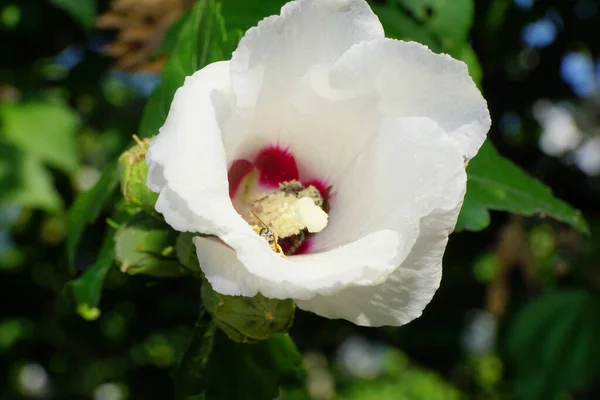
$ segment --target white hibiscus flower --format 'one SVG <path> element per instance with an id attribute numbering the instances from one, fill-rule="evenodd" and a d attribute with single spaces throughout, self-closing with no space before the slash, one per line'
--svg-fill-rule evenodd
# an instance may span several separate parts
<path id="1" fill-rule="evenodd" d="M 280 15 L 268 17 L 246 33 L 230 61 L 211 64 L 187 78 L 176 94 L 166 122 L 151 145 L 146 158 L 149 168 L 147 186 L 160 194 L 155 208 L 174 229 L 215 236 L 194 238 L 202 271 L 215 290 L 221 294 L 294 299 L 299 307 L 329 318 L 342 318 L 365 326 L 402 325 L 419 316 L 440 284 L 443 255 L 448 237 L 454 228 L 466 188 L 465 161 L 473 157 L 485 139 L 491 122 L 485 101 L 471 79 L 465 64 L 448 56 L 435 54 L 422 44 L 386 39 L 381 24 L 364 0 L 297 0 L 284 5 Z"/>

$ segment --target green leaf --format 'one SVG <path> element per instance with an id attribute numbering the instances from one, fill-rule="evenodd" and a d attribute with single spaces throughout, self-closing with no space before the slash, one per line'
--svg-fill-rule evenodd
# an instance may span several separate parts
<path id="1" fill-rule="evenodd" d="M 159 47 L 154 54 L 156 56 L 164 55 L 168 55 L 173 52 L 177 45 L 179 37 L 184 26 L 186 22 L 190 17 L 190 15 L 193 11 L 193 9 L 188 9 L 174 22 L 172 23 L 164 37 Z"/>
<path id="2" fill-rule="evenodd" d="M 119 177 L 118 173 L 117 162 L 115 161 L 104 168 L 101 176 L 97 183 L 91 188 L 85 192 L 81 193 L 75 200 L 68 213 L 68 228 L 66 242 L 67 254 L 70 264 L 73 265 L 77 247 L 79 243 L 85 227 L 97 218 L 105 203 L 111 197 L 119 182 Z"/>
<path id="3" fill-rule="evenodd" d="M 55 6 L 62 9 L 86 29 L 88 29 L 92 27 L 97 8 L 97 0 L 49 0 Z"/>
<path id="4" fill-rule="evenodd" d="M 173 246 L 175 243 L 176 233 L 163 222 L 151 217 L 144 213 L 140 213 L 128 222 L 121 225 L 115 235 L 115 257 L 121 264 L 121 271 L 133 275 L 142 274 L 159 277 L 166 277 L 181 276 L 186 272 L 174 256 Z"/>
<path id="5" fill-rule="evenodd" d="M 371 6 L 380 19 L 388 37 L 409 41 L 414 41 L 424 44 L 436 52 L 445 52 L 459 58 L 468 39 L 468 34 L 473 21 L 474 9 L 472 0 L 395 0 L 383 5 L 375 3 Z"/>
<path id="6" fill-rule="evenodd" d="M 150 137 L 157 134 L 159 129 L 165 122 L 172 100 L 177 89 L 183 85 L 185 77 L 191 75 L 210 63 L 230 58 L 234 45 L 228 40 L 220 10 L 220 5 L 214 0 L 198 1 L 191 10 L 187 19 L 183 22 L 177 44 L 164 67 L 161 77 L 161 82 L 149 99 L 143 114 L 138 133 L 140 137 Z"/>
<path id="7" fill-rule="evenodd" d="M 460 54 L 467 40 L 469 31 L 473 22 L 474 10 L 473 0 L 396 0 L 397 4 L 420 26 L 422 30 L 429 32 L 435 36 L 440 44 L 443 51 L 455 56 Z"/>
<path id="8" fill-rule="evenodd" d="M 600 373 L 600 300 L 598 296 L 581 290 L 570 290 L 548 293 L 531 302 L 516 316 L 508 335 L 508 345 L 509 357 L 513 363 L 516 373 L 516 391 L 520 398 L 529 400 L 544 399 L 552 399 L 561 392 L 585 385 Z"/>
<path id="9" fill-rule="evenodd" d="M 482 78 L 483 76 L 483 72 L 478 60 L 476 53 L 473 50 L 470 45 L 465 45 L 462 50 L 460 54 L 458 54 L 458 58 L 467 64 L 470 75 L 479 88 L 480 87 Z"/>
<path id="10" fill-rule="evenodd" d="M 457 224 L 457 230 L 463 229 L 477 231 L 489 226 L 490 220 L 489 210 L 505 211 L 528 216 L 536 215 L 549 216 L 559 221 L 563 222 L 584 233 L 589 233 L 589 229 L 580 212 L 569 205 L 553 196 L 550 190 L 537 180 L 531 177 L 510 161 L 500 155 L 490 143 L 485 142 L 477 155 L 469 164 L 467 168 L 468 179 L 466 197 Z"/>
<path id="11" fill-rule="evenodd" d="M 0 108 L 0 117 L 4 139 L 28 155 L 36 158 L 67 173 L 73 172 L 77 167 L 77 162 L 75 140 L 75 134 L 79 125 L 79 120 L 72 110 L 65 105 L 43 102 L 30 102 L 17 104 L 3 104 Z"/>
<path id="12" fill-rule="evenodd" d="M 175 399 L 180 400 L 202 399 L 209 400 L 228 400 L 233 399 L 256 400 L 275 399 L 279 394 L 281 388 L 302 386 L 305 378 L 301 355 L 289 336 L 281 334 L 255 344 L 242 344 L 231 341 L 211 323 L 199 322 L 193 338 L 175 378 L 176 394 Z M 223 384 L 224 379 L 235 384 Z"/>
<path id="13" fill-rule="evenodd" d="M 175 400 L 184 400 L 193 399 L 197 396 L 204 399 L 203 393 L 205 381 L 204 377 L 208 363 L 212 353 L 216 334 L 219 332 L 217 326 L 209 320 L 203 314 L 196 323 L 192 338 L 187 350 L 184 355 L 180 365 L 175 374 Z"/>
<path id="14" fill-rule="evenodd" d="M 105 237 L 96 261 L 94 264 L 86 269 L 82 276 L 67 283 L 66 290 L 71 293 L 75 302 L 77 311 L 82 317 L 88 320 L 93 320 L 98 318 L 100 314 L 99 305 L 102 289 L 105 278 L 113 264 L 113 258 L 114 246 L 113 239 L 115 231 L 110 228 Z"/>
<path id="15" fill-rule="evenodd" d="M 472 0 L 460 0 L 455 2 L 446 0 L 398 0 L 384 5 L 372 4 L 372 8 L 379 18 L 384 28 L 387 37 L 410 41 L 415 41 L 425 45 L 435 52 L 446 52 L 463 61 L 467 64 L 471 76 L 476 84 L 480 86 L 482 71 L 476 55 L 471 47 L 467 42 L 468 32 L 471 26 L 473 17 L 473 9 Z"/>
<path id="16" fill-rule="evenodd" d="M 195 246 L 192 240 L 197 234 L 186 232 L 184 233 L 180 233 L 177 238 L 175 248 L 177 257 L 180 263 L 192 271 L 201 273 L 199 262 L 197 255 Z"/>
<path id="17" fill-rule="evenodd" d="M 429 47 L 432 51 L 439 52 L 443 50 L 440 40 L 435 34 L 413 19 L 394 4 L 390 3 L 385 5 L 372 4 L 373 11 L 377 14 L 383 26 L 387 37 L 409 41 L 416 41 Z"/>
<path id="18" fill-rule="evenodd" d="M 37 158 L 23 153 L 11 145 L 0 142 L 0 203 L 15 203 L 22 206 L 41 209 L 50 212 L 57 212 L 62 210 L 63 206 L 63 201 L 53 185 L 53 179 L 51 174 L 42 164 Z"/>
<path id="19" fill-rule="evenodd" d="M 222 8 L 222 13 L 225 20 L 228 31 L 234 31 L 244 32 L 255 25 L 264 18 L 272 15 L 279 14 L 282 7 L 289 0 L 263 0 L 259 1 L 237 0 L 224 0 Z"/>
<path id="20" fill-rule="evenodd" d="M 256 344 L 241 344 L 230 341 L 222 334 L 218 334 L 212 356 L 209 362 L 207 370 L 208 384 L 206 390 L 206 400 L 221 400 L 236 399 L 257 400 L 272 399 L 278 396 L 281 387 L 302 385 L 304 378 L 304 370 L 302 366 L 302 358 L 291 338 L 287 335 L 282 334 L 274 336 L 270 339 Z M 237 385 L 222 385 L 222 376 L 229 376 Z"/>

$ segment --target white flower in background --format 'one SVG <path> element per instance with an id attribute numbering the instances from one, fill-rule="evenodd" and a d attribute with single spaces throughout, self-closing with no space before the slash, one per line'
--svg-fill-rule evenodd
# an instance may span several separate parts
<path id="1" fill-rule="evenodd" d="M 115 383 L 105 383 L 98 386 L 94 391 L 94 395 L 93 400 L 125 400 L 126 396 L 121 386 Z"/>
<path id="2" fill-rule="evenodd" d="M 496 317 L 488 311 L 476 309 L 470 313 L 468 323 L 462 334 L 462 342 L 463 346 L 468 353 L 475 356 L 483 356 L 492 353 L 497 339 L 498 321 Z"/>
<path id="3" fill-rule="evenodd" d="M 465 160 L 472 158 L 484 141 L 491 122 L 486 103 L 469 76 L 466 65 L 446 55 L 437 55 L 421 44 L 386 39 L 379 21 L 364 0 L 299 0 L 286 4 L 279 15 L 268 17 L 246 33 L 230 61 L 211 64 L 188 78 L 176 94 L 166 122 L 145 157 L 149 166 L 148 187 L 160 193 L 156 208 L 174 229 L 217 236 L 195 238 L 200 266 L 214 289 L 222 294 L 295 299 L 299 307 L 329 318 L 342 318 L 366 326 L 402 325 L 419 316 L 440 284 L 443 254 L 463 200 L 466 185 Z"/>
<path id="4" fill-rule="evenodd" d="M 361 379 L 375 379 L 380 375 L 386 361 L 387 350 L 384 346 L 361 337 L 357 336 L 350 336 L 344 340 L 337 350 L 337 359 L 343 371 L 354 377 Z"/>
<path id="5" fill-rule="evenodd" d="M 593 176 L 600 175 L 600 137 L 594 137 L 586 140 L 579 149 L 575 150 L 574 157 L 575 163 L 579 169 L 581 169 L 586 175 Z"/>
<path id="6" fill-rule="evenodd" d="M 554 105 L 550 102 L 546 100 L 538 100 L 533 106 L 533 114 L 542 128 L 542 133 L 539 140 L 539 145 L 542 151 L 548 155 L 553 156 L 560 156 L 577 148 L 583 139 L 583 135 L 576 124 L 571 112 L 566 108 L 559 105 Z"/>
<path id="7" fill-rule="evenodd" d="M 48 397 L 50 390 L 50 378 L 45 368 L 41 365 L 37 363 L 27 363 L 20 368 L 17 377 L 17 384 L 20 393 L 28 397 Z"/>

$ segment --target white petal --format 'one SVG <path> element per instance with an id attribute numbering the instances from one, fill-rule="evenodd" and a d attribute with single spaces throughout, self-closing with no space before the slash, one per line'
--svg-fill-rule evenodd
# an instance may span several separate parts
<path id="1" fill-rule="evenodd" d="M 224 246 L 220 248 L 218 257 L 211 253 L 214 243 L 202 238 L 195 239 L 202 268 L 215 290 L 229 293 L 252 294 L 259 291 L 267 297 L 309 299 L 316 294 L 332 295 L 349 286 L 372 286 L 383 282 L 404 260 L 419 235 L 419 222 L 436 208 L 455 205 L 462 201 L 466 180 L 460 148 L 439 129 L 435 123 L 426 119 L 414 118 L 389 121 L 383 124 L 380 134 L 348 170 L 346 180 L 340 182 L 332 202 L 331 225 L 314 237 L 317 253 L 284 259 L 270 250 L 266 242 L 256 234 L 239 231 L 220 236 L 237 254 L 237 261 L 232 250 L 226 251 Z M 233 289 L 231 282 L 238 282 Z"/>
<path id="2" fill-rule="evenodd" d="M 473 82 L 464 63 L 444 54 L 435 54 L 425 46 L 414 42 L 406 42 L 389 39 L 380 39 L 355 45 L 339 59 L 329 74 L 329 89 L 323 85 L 314 87 L 324 96 L 340 99 L 365 94 L 376 96 L 379 111 L 389 117 L 424 117 L 432 119 L 446 132 L 459 142 L 466 158 L 472 158 L 484 141 L 491 123 L 485 100 Z"/>
<path id="3" fill-rule="evenodd" d="M 177 90 L 166 121 L 156 138 L 151 142 L 146 158 L 149 169 L 147 184 L 150 189 L 160 193 L 156 208 L 170 225 L 178 230 L 214 234 L 230 230 L 245 224 L 234 210 L 228 195 L 227 162 L 216 115 L 217 111 L 213 103 L 218 94 L 226 92 L 230 89 L 229 62 L 220 62 L 209 65 L 186 79 L 184 85 Z"/>
<path id="4" fill-rule="evenodd" d="M 468 159 L 475 155 L 491 125 L 486 103 L 470 77 L 466 65 L 446 55 L 435 54 L 422 45 L 387 39 L 375 39 L 352 46 L 332 67 L 315 65 L 300 80 L 296 79 L 294 88 L 282 87 L 262 92 L 252 116 L 234 129 L 227 129 L 226 147 L 229 154 L 239 158 L 250 157 L 262 147 L 276 143 L 288 148 L 295 156 L 303 179 L 319 178 L 331 183 L 341 174 L 377 133 L 379 121 L 382 117 L 425 117 L 433 120 L 461 146 L 464 157 Z"/>
<path id="5" fill-rule="evenodd" d="M 334 247 L 352 240 L 356 235 L 361 236 L 377 230 L 389 229 L 398 233 L 403 250 L 398 254 L 406 254 L 415 242 L 420 220 L 437 208 L 445 208 L 448 204 L 455 205 L 462 200 L 466 184 L 466 178 L 461 149 L 458 144 L 442 131 L 434 121 L 424 118 L 398 118 L 383 120 L 379 132 L 356 157 L 351 165 L 345 169 L 333 186 L 328 226 L 314 238 L 314 249 L 318 251 Z M 397 266 L 403 260 L 398 258 Z"/>
<path id="6" fill-rule="evenodd" d="M 221 294 L 230 295 L 252 297 L 256 295 L 260 286 L 259 278 L 249 273 L 236 257 L 235 251 L 216 238 L 198 236 L 193 239 L 196 248 L 198 258 L 205 276 L 215 290 Z"/>
<path id="7" fill-rule="evenodd" d="M 299 0 L 283 8 L 282 16 L 269 18 L 247 34 L 231 63 L 233 88 L 230 80 L 229 63 L 212 64 L 187 79 L 185 85 L 177 91 L 167 121 L 152 144 L 146 158 L 149 166 L 148 186 L 160 194 L 157 208 L 175 229 L 216 235 L 234 250 L 204 238 L 195 239 L 201 265 L 214 288 L 225 293 L 251 295 L 259 291 L 267 297 L 309 299 L 317 295 L 330 296 L 350 286 L 372 286 L 381 284 L 406 258 L 418 237 L 420 222 L 434 210 L 460 203 L 465 184 L 462 156 L 470 154 L 474 141 L 467 143 L 479 128 L 477 119 L 473 115 L 455 121 L 445 119 L 447 113 L 428 109 L 447 105 L 449 95 L 444 90 L 444 101 L 416 98 L 427 103 L 421 108 L 397 100 L 378 84 L 387 76 L 398 79 L 383 67 L 376 84 L 370 86 L 356 77 L 357 85 L 336 78 L 345 71 L 337 69 L 331 76 L 332 90 L 353 93 L 345 98 L 323 97 L 320 104 L 307 110 L 297 106 L 311 96 L 307 85 L 353 44 L 382 36 L 381 26 L 363 0 Z M 329 226 L 317 236 L 317 254 L 283 258 L 271 249 L 234 210 L 228 195 L 227 166 L 235 158 L 279 139 L 298 157 L 299 170 L 326 174 L 335 190 Z M 379 112 L 392 116 L 423 116 L 431 118 L 390 119 L 379 127 Z M 244 107 L 257 107 L 247 116 L 238 119 L 233 101 Z M 334 32 L 335 40 L 322 39 L 326 32 Z M 461 78 L 460 73 L 448 74 L 447 79 Z M 365 107 L 377 99 L 379 108 Z M 452 134 L 453 140 L 444 135 L 444 130 Z M 284 99 L 287 87 L 291 95 Z"/>
<path id="8" fill-rule="evenodd" d="M 374 99 L 366 95 L 341 101 L 319 98 L 317 102 L 311 102 L 316 106 L 310 110 L 304 109 L 284 94 L 276 96 L 262 98 L 251 120 L 246 120 L 241 124 L 230 124 L 231 120 L 221 121 L 225 137 L 225 146 L 231 159 L 252 159 L 259 150 L 267 146 L 276 144 L 283 148 L 288 148 L 295 158 L 302 181 L 317 179 L 331 185 L 378 132 L 381 116 L 373 104 Z"/>
<path id="9" fill-rule="evenodd" d="M 281 9 L 281 14 L 266 18 L 255 27 L 247 31 L 232 57 L 232 77 L 239 107 L 253 107 L 262 95 L 271 95 L 273 90 L 280 95 L 286 93 L 291 85 L 304 75 L 314 65 L 331 65 L 351 46 L 362 41 L 384 37 L 384 31 L 378 19 L 364 0 L 297 0 L 288 3 Z"/>
<path id="10" fill-rule="evenodd" d="M 236 251 L 222 244 L 200 237 L 195 239 L 199 261 L 202 269 L 216 291 L 231 294 L 241 294 L 249 296 L 259 292 L 267 297 L 276 298 L 311 298 L 318 294 L 331 294 L 341 290 L 347 286 L 357 284 L 372 285 L 380 283 L 397 267 L 391 261 L 397 257 L 398 237 L 394 232 L 388 230 L 373 233 L 342 247 L 320 253 L 283 258 L 272 251 L 264 240 L 255 234 L 247 236 L 243 233 L 234 233 L 224 236 L 223 240 Z"/>
<path id="11" fill-rule="evenodd" d="M 229 87 L 227 63 L 216 63 L 208 66 L 187 79 L 183 87 L 177 91 L 166 122 L 156 139 L 152 143 L 146 157 L 149 166 L 148 187 L 160 192 L 156 208 L 164 215 L 166 221 L 178 230 L 216 235 L 234 249 L 238 258 L 250 273 L 274 286 L 275 290 L 271 292 L 269 285 L 260 286 L 261 292 L 268 296 L 282 298 L 312 296 L 316 293 L 330 293 L 356 281 L 374 284 L 381 282 L 396 266 L 389 262 L 397 258 L 398 238 L 396 233 L 389 230 L 375 231 L 356 241 L 325 253 L 311 255 L 309 259 L 298 257 L 283 258 L 272 251 L 266 241 L 257 235 L 235 210 L 229 198 L 226 159 L 216 114 L 223 111 L 214 105 L 223 106 L 223 98 Z M 200 258 L 202 268 L 214 268 L 209 261 L 202 263 L 203 253 Z M 205 254 L 212 262 L 215 258 L 210 254 Z M 248 290 L 258 290 L 254 287 Z"/>
<path id="12" fill-rule="evenodd" d="M 420 316 L 424 308 L 430 301 L 439 286 L 442 272 L 442 259 L 449 235 L 454 227 L 460 206 L 459 204 L 454 210 L 437 210 L 422 221 L 419 237 L 409 256 L 399 268 L 389 276 L 385 283 L 372 287 L 351 287 L 333 296 L 318 296 L 310 300 L 296 300 L 298 307 L 328 318 L 342 318 L 363 326 L 398 326 L 403 325 Z"/>
<path id="13" fill-rule="evenodd" d="M 299 307 L 330 318 L 344 318 L 361 325 L 377 326 L 384 325 L 402 325 L 419 316 L 439 286 L 441 274 L 441 261 L 448 236 L 454 228 L 465 190 L 466 178 L 459 146 L 438 128 L 434 122 L 418 118 L 392 120 L 384 124 L 379 141 L 372 145 L 371 152 L 366 151 L 348 173 L 348 178 L 340 188 L 343 193 L 339 198 L 347 199 L 353 188 L 355 193 L 354 201 L 332 204 L 331 223 L 318 237 L 318 246 L 329 246 L 357 226 L 361 226 L 360 232 L 371 229 L 395 229 L 410 252 L 406 260 L 398 260 L 398 267 L 382 285 L 367 287 L 350 287 L 334 296 L 318 296 L 311 300 L 298 302 Z M 357 188 L 353 182 L 366 182 L 359 174 L 364 174 L 374 178 L 375 182 L 372 186 Z M 411 235 L 402 234 L 416 224 Z M 419 237 L 413 247 L 409 239 Z M 373 197 L 359 195 L 359 189 Z M 341 213 L 346 218 L 336 218 L 336 212 Z"/>
<path id="14" fill-rule="evenodd" d="M 339 169 L 339 163 L 330 163 L 331 160 L 351 159 L 370 137 L 376 133 L 378 118 L 369 98 L 352 99 L 344 102 L 316 101 L 311 93 L 310 82 L 313 71 L 326 71 L 350 48 L 357 43 L 384 37 L 383 29 L 378 19 L 364 0 L 299 0 L 285 4 L 280 15 L 267 18 L 246 33 L 232 57 L 232 80 L 238 108 L 235 118 L 221 120 L 225 147 L 231 159 L 250 158 L 264 146 L 276 144 L 289 148 L 295 156 L 303 179 L 328 178 Z"/>

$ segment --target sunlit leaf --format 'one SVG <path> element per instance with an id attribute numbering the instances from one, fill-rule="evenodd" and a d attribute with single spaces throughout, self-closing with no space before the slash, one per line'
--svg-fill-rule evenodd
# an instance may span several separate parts
<path id="1" fill-rule="evenodd" d="M 97 0 L 49 0 L 51 3 L 67 12 L 75 20 L 85 28 L 88 29 L 92 27 L 97 7 Z"/>
<path id="2" fill-rule="evenodd" d="M 457 224 L 457 229 L 480 230 L 488 226 L 490 222 L 489 210 L 505 211 L 528 216 L 536 215 L 552 217 L 571 226 L 581 232 L 588 233 L 589 229 L 580 212 L 569 205 L 553 196 L 550 190 L 540 182 L 527 174 L 510 161 L 498 154 L 490 143 L 486 142 L 482 147 L 477 155 L 469 164 L 467 168 L 468 179 L 466 196 Z"/>
<path id="3" fill-rule="evenodd" d="M 77 247 L 86 226 L 97 218 L 107 200 L 111 197 L 119 182 L 117 163 L 113 162 L 104 168 L 101 176 L 97 183 L 87 191 L 79 195 L 69 210 L 68 217 L 68 229 L 66 243 L 68 259 L 71 265 L 73 265 Z"/>
<path id="4" fill-rule="evenodd" d="M 12 144 L 26 154 L 68 173 L 73 172 L 77 166 L 77 162 L 75 142 L 75 134 L 79 124 L 78 118 L 70 108 L 63 104 L 42 102 L 29 102 L 13 104 L 9 103 L 0 106 L 0 120 L 3 136 L 7 142 Z"/>
<path id="5" fill-rule="evenodd" d="M 343 393 L 337 398 L 340 400 L 396 400 L 400 399 L 421 400 L 460 400 L 465 399 L 464 395 L 457 389 L 446 382 L 439 376 L 433 372 L 422 369 L 411 368 L 405 371 L 398 377 L 394 379 L 368 380 L 363 381 L 359 380 L 344 389 Z"/>
<path id="6" fill-rule="evenodd" d="M 113 259 L 114 245 L 113 238 L 115 233 L 114 229 L 110 229 L 106 235 L 98 255 L 95 263 L 87 268 L 84 272 L 82 276 L 67 283 L 66 288 L 67 292 L 71 293 L 75 302 L 77 312 L 84 318 L 90 320 L 98 319 L 100 313 L 98 306 L 100 301 L 103 284 L 107 274 L 114 263 Z"/>
<path id="7" fill-rule="evenodd" d="M 583 386 L 600 373 L 600 299 L 595 295 L 582 290 L 570 290 L 550 293 L 542 296 L 528 304 L 516 317 L 509 332 L 508 341 L 509 356 L 514 365 L 516 376 L 516 391 L 521 399 L 533 400 L 552 399 L 562 391 Z"/>
<path id="8" fill-rule="evenodd" d="M 228 39 L 225 29 L 224 22 L 220 12 L 220 5 L 214 0 L 203 0 L 196 3 L 189 13 L 180 30 L 178 40 L 163 70 L 160 83 L 148 101 L 142 117 L 138 133 L 140 137 L 150 137 L 157 134 L 159 129 L 165 122 L 172 100 L 177 89 L 183 85 L 185 77 L 190 75 L 210 63 L 230 58 L 234 46 Z"/>
<path id="9" fill-rule="evenodd" d="M 23 153 L 13 146 L 0 142 L 0 203 L 5 204 L 17 204 L 21 206 L 41 209 L 50 212 L 56 212 L 62 210 L 63 202 L 60 196 L 57 192 L 53 184 L 53 179 L 51 174 L 37 158 Z"/>

